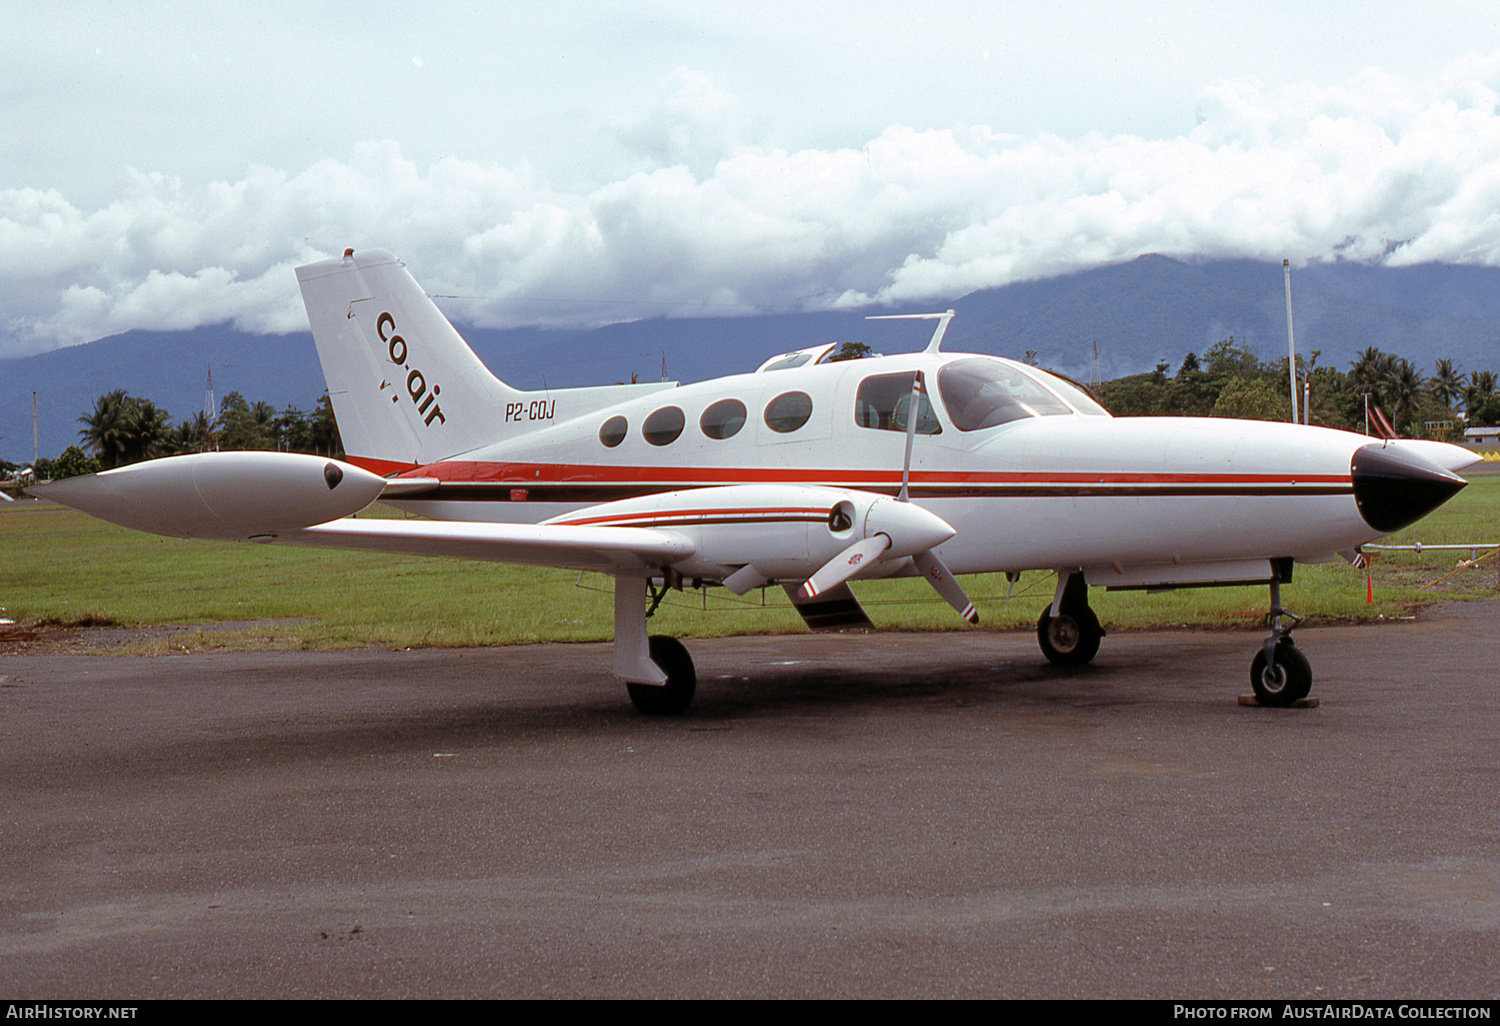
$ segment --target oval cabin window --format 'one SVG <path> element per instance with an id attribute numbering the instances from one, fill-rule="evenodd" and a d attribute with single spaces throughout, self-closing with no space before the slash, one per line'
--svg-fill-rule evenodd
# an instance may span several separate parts
<path id="1" fill-rule="evenodd" d="M 700 418 L 700 428 L 707 437 L 719 440 L 727 439 L 737 434 L 743 427 L 747 419 L 747 410 L 744 403 L 736 399 L 725 399 L 713 404 L 705 410 Z"/>
<path id="2" fill-rule="evenodd" d="M 628 430 L 628 424 L 625 418 L 621 416 L 614 416 L 605 421 L 599 431 L 599 439 L 604 446 L 612 448 L 619 445 L 624 439 Z"/>
<path id="3" fill-rule="evenodd" d="M 658 409 L 650 414 L 643 423 L 642 432 L 647 442 L 656 446 L 664 446 L 670 444 L 680 436 L 685 424 L 685 415 L 679 407 L 669 406 Z"/>
<path id="4" fill-rule="evenodd" d="M 781 433 L 789 433 L 797 430 L 807 422 L 812 412 L 812 401 L 806 393 L 795 391 L 784 393 L 776 397 L 767 404 L 764 415 L 765 424 L 774 431 Z"/>

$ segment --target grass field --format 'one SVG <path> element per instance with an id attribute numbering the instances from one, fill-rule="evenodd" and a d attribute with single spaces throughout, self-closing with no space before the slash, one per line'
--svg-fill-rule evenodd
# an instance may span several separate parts
<path id="1" fill-rule="evenodd" d="M 252 623 L 173 639 L 178 647 L 293 648 L 464 646 L 549 641 L 607 641 L 612 635 L 612 581 L 601 576 L 439 559 L 182 541 L 131 532 L 56 506 L 26 503 L 0 506 L 0 615 L 23 623 L 145 625 Z M 1500 595 L 1500 556 L 1490 555 L 1473 568 L 1455 569 L 1469 553 L 1380 554 L 1372 570 L 1375 603 L 1366 603 L 1366 575 L 1342 562 L 1296 568 L 1294 582 L 1282 591 L 1287 606 L 1315 623 L 1398 617 L 1427 602 Z M 1269 605 L 1266 589 L 1237 587 L 1158 594 L 1091 590 L 1091 602 L 1108 628 L 1116 630 L 1166 626 L 1256 626 Z M 689 637 L 803 631 L 802 623 L 778 587 L 737 599 L 722 588 L 672 595 L 652 621 L 651 631 Z M 1425 520 L 1384 542 L 1436 544 L 1500 542 L 1496 511 L 1500 476 L 1478 476 L 1453 500 Z M 857 582 L 856 591 L 878 627 L 912 630 L 969 629 L 920 580 Z M 986 630 L 1031 629 L 1054 590 L 1055 575 L 1037 572 L 1025 574 L 1009 600 L 1003 575 L 965 578 Z"/>

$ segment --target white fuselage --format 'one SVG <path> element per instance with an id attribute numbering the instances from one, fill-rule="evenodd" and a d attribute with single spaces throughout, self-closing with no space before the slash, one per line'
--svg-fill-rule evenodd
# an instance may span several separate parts
<path id="1" fill-rule="evenodd" d="M 1362 519 L 1352 491 L 1350 457 L 1372 439 L 1348 432 L 1275 423 L 1201 418 L 1112 418 L 1051 376 L 997 357 L 920 353 L 746 374 L 663 390 L 538 428 L 533 420 L 519 422 L 511 439 L 502 416 L 493 424 L 498 441 L 455 458 L 412 468 L 407 474 L 442 481 L 435 491 L 395 501 L 395 505 L 439 519 L 539 523 L 587 506 L 654 493 L 732 485 L 806 485 L 894 494 L 900 488 L 906 438 L 904 419 L 878 428 L 860 397 L 863 382 L 923 372 L 934 409 L 913 442 L 910 498 L 952 525 L 957 534 L 938 550 L 954 573 L 1109 565 L 1123 581 L 1132 566 L 1286 557 L 1315 562 L 1381 536 Z M 1063 408 L 963 431 L 945 395 L 943 368 L 977 359 L 1051 390 Z M 806 396 L 811 409 L 804 423 L 790 430 L 775 429 L 778 399 L 793 392 Z M 744 405 L 744 425 L 725 438 L 723 428 L 702 427 L 704 413 L 730 400 Z M 538 405 L 533 415 L 557 417 L 556 406 Z"/>

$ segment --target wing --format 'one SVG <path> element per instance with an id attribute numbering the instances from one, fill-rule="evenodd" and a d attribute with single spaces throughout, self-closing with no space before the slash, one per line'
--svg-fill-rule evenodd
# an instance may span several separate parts
<path id="1" fill-rule="evenodd" d="M 273 543 L 280 545 L 340 548 L 457 558 L 592 571 L 611 574 L 642 574 L 694 555 L 695 545 L 676 532 L 646 528 L 577 527 L 469 522 L 368 519 L 345 519 L 279 534 Z"/>
<path id="2" fill-rule="evenodd" d="M 800 606 L 824 592 L 852 599 L 845 581 L 915 568 L 967 620 L 978 622 L 973 607 L 933 549 L 956 533 L 944 520 L 914 504 L 859 490 L 781 485 L 738 485 L 655 494 L 593 506 L 543 524 L 351 518 L 385 492 L 390 482 L 355 466 L 311 455 L 268 452 L 227 452 L 171 457 L 33 488 L 37 494 L 126 527 L 169 536 L 438 556 L 602 572 L 619 577 L 665 576 L 666 568 L 699 581 L 730 581 L 737 593 L 770 581 L 803 581 Z"/>
<path id="3" fill-rule="evenodd" d="M 696 545 L 678 532 L 654 527 L 573 526 L 366 519 L 347 519 L 383 494 L 388 482 L 353 465 L 310 455 L 267 452 L 224 452 L 167 458 L 30 488 L 33 493 L 125 527 L 169 536 L 443 556 L 636 575 L 694 555 Z"/>

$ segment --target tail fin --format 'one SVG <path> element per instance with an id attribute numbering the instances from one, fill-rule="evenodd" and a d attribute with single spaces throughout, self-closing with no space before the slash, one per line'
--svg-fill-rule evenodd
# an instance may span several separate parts
<path id="1" fill-rule="evenodd" d="M 490 447 L 647 393 L 676 387 L 676 382 L 522 391 L 501 382 L 485 366 L 398 260 L 384 250 L 349 251 L 343 257 L 297 268 L 297 274 L 345 451 L 351 462 L 384 475 Z"/>
<path id="2" fill-rule="evenodd" d="M 493 376 L 398 260 L 385 251 L 370 250 L 297 268 L 298 279 L 346 453 L 385 473 L 398 468 L 384 464 L 419 465 L 461 453 L 493 440 L 491 412 L 523 395 Z"/>

